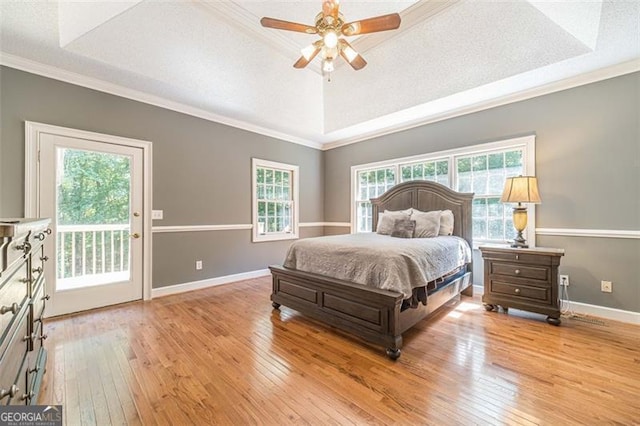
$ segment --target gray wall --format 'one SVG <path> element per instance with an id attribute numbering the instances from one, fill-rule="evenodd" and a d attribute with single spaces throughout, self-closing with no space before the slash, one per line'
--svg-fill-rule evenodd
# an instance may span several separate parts
<path id="1" fill-rule="evenodd" d="M 0 71 L 0 197 L 0 217 L 21 217 L 24 211 L 24 120 L 32 121 L 145 140 L 153 141 L 153 209 L 164 209 L 164 220 L 154 221 L 154 225 L 251 224 L 251 157 L 300 165 L 301 203 L 300 214 L 302 222 L 323 222 L 323 159 L 320 151 L 152 106 L 8 68 L 2 67 Z M 261 269 L 270 264 L 281 263 L 288 245 L 288 241 L 252 243 L 250 230 L 155 234 L 153 246 L 153 288 Z M 320 235 L 324 230 L 317 228 L 301 228 L 302 236 Z M 197 258 L 204 261 L 203 271 L 194 271 Z"/>
<path id="2" fill-rule="evenodd" d="M 350 167 L 354 165 L 472 145 L 536 133 L 536 173 L 539 179 L 542 202 L 536 209 L 536 227 L 541 228 L 570 228 L 624 230 L 640 230 L 640 72 L 420 127 L 325 152 L 325 222 L 342 222 L 350 220 Z M 574 237 L 538 236 L 537 245 L 565 248 L 566 254 L 561 263 L 561 273 L 570 275 L 570 297 L 574 301 L 640 312 L 640 240 Z M 613 293 L 607 294 L 600 291 L 600 280 L 613 280 Z M 481 276 L 481 264 L 476 254 L 476 283 Z"/>
<path id="3" fill-rule="evenodd" d="M 24 201 L 24 120 L 33 121 L 153 141 L 154 208 L 164 210 L 165 219 L 154 225 L 191 225 L 251 223 L 250 157 L 299 164 L 301 173 L 301 222 L 349 222 L 349 178 L 352 165 L 466 146 L 533 133 L 537 135 L 537 170 L 543 202 L 536 210 L 538 228 L 640 229 L 640 72 L 464 116 L 323 152 L 84 88 L 2 67 L 0 73 L 0 217 L 22 216 Z M 249 230 L 154 234 L 154 288 L 259 269 L 282 261 L 288 242 L 251 243 Z M 571 276 L 571 300 L 640 312 L 640 240 L 538 236 L 537 245 L 566 248 L 560 271 Z M 347 228 L 301 228 L 302 237 L 345 232 Z M 614 281 L 614 293 L 605 295 L 598 290 L 602 279 Z M 196 258 L 204 261 L 203 271 L 193 270 Z M 476 278 L 479 282 L 481 266 L 476 255 Z"/>

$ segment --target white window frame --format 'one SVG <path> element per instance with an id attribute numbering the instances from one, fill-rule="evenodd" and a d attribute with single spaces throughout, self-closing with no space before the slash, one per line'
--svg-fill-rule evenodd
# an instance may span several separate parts
<path id="1" fill-rule="evenodd" d="M 252 238 L 252 242 L 260 242 L 286 240 L 295 239 L 299 239 L 299 166 L 255 158 L 252 158 Z M 258 224 L 257 176 L 257 172 L 258 168 L 266 168 L 277 169 L 290 172 L 291 174 L 292 215 L 291 226 L 293 232 L 281 232 L 260 234 Z"/>
<path id="2" fill-rule="evenodd" d="M 411 156 L 352 166 L 351 171 L 351 233 L 357 233 L 356 223 L 357 219 L 356 198 L 358 181 L 357 180 L 357 172 L 385 167 L 390 168 L 395 167 L 396 185 L 400 180 L 401 166 L 409 164 L 430 161 L 448 159 L 449 163 L 449 188 L 455 188 L 457 184 L 457 172 L 456 161 L 457 157 L 481 154 L 496 151 L 502 151 L 514 149 L 523 149 L 523 175 L 535 176 L 535 135 L 525 136 L 453 149 Z M 528 224 L 524 233 L 530 247 L 535 247 L 535 224 L 536 213 L 535 204 L 528 204 Z M 478 242 L 473 241 L 475 246 L 489 241 L 483 240 Z M 507 244 L 510 241 L 502 241 Z"/>

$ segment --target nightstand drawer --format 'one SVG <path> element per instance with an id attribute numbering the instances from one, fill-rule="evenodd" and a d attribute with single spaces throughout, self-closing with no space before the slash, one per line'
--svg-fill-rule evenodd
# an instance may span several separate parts
<path id="1" fill-rule="evenodd" d="M 490 251 L 485 254 L 483 252 L 483 257 L 487 259 L 509 261 L 520 263 L 532 264 L 541 265 L 551 265 L 551 258 L 548 256 L 542 256 L 538 254 L 531 253 L 511 252 Z"/>
<path id="2" fill-rule="evenodd" d="M 525 299 L 533 299 L 540 301 L 550 302 L 549 288 L 540 287 L 532 287 L 492 280 L 490 285 L 491 293 L 499 294 L 517 297 L 521 297 Z"/>
<path id="3" fill-rule="evenodd" d="M 493 261 L 495 262 L 491 262 L 491 269 L 490 273 L 494 274 L 538 280 L 548 282 L 550 277 L 550 268 L 546 267 L 524 266 L 522 264 L 510 263 L 502 263 Z"/>

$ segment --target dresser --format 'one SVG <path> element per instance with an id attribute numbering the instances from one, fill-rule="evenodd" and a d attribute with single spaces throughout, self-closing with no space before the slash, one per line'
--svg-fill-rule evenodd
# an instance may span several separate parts
<path id="1" fill-rule="evenodd" d="M 44 373 L 47 354 L 43 344 L 47 336 L 43 333 L 43 314 L 48 296 L 46 292 L 43 272 L 47 258 L 44 254 L 44 242 L 50 233 L 49 219 L 0 219 L 0 405 L 28 405 L 37 403 L 38 394 Z"/>
<path id="2" fill-rule="evenodd" d="M 502 245 L 483 245 L 479 247 L 484 261 L 484 294 L 482 300 L 485 307 L 489 312 L 500 306 L 506 311 L 510 308 L 520 309 L 547 315 L 547 322 L 553 325 L 561 325 L 560 315 L 558 269 L 564 250 L 553 248 L 513 248 Z"/>

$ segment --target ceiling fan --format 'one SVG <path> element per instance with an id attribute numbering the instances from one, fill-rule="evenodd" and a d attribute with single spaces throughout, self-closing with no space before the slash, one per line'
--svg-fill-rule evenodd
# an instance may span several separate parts
<path id="1" fill-rule="evenodd" d="M 339 11 L 339 0 L 323 0 L 322 5 L 322 10 L 316 17 L 314 26 L 265 17 L 260 20 L 262 26 L 264 27 L 310 34 L 317 34 L 323 38 L 302 49 L 302 55 L 293 66 L 299 69 L 306 67 L 320 52 L 322 59 L 322 72 L 330 74 L 334 69 L 334 61 L 339 55 L 351 65 L 353 69 L 360 70 L 368 64 L 342 36 L 348 37 L 363 34 L 397 29 L 401 22 L 400 15 L 396 13 L 345 23 L 344 17 Z"/>

